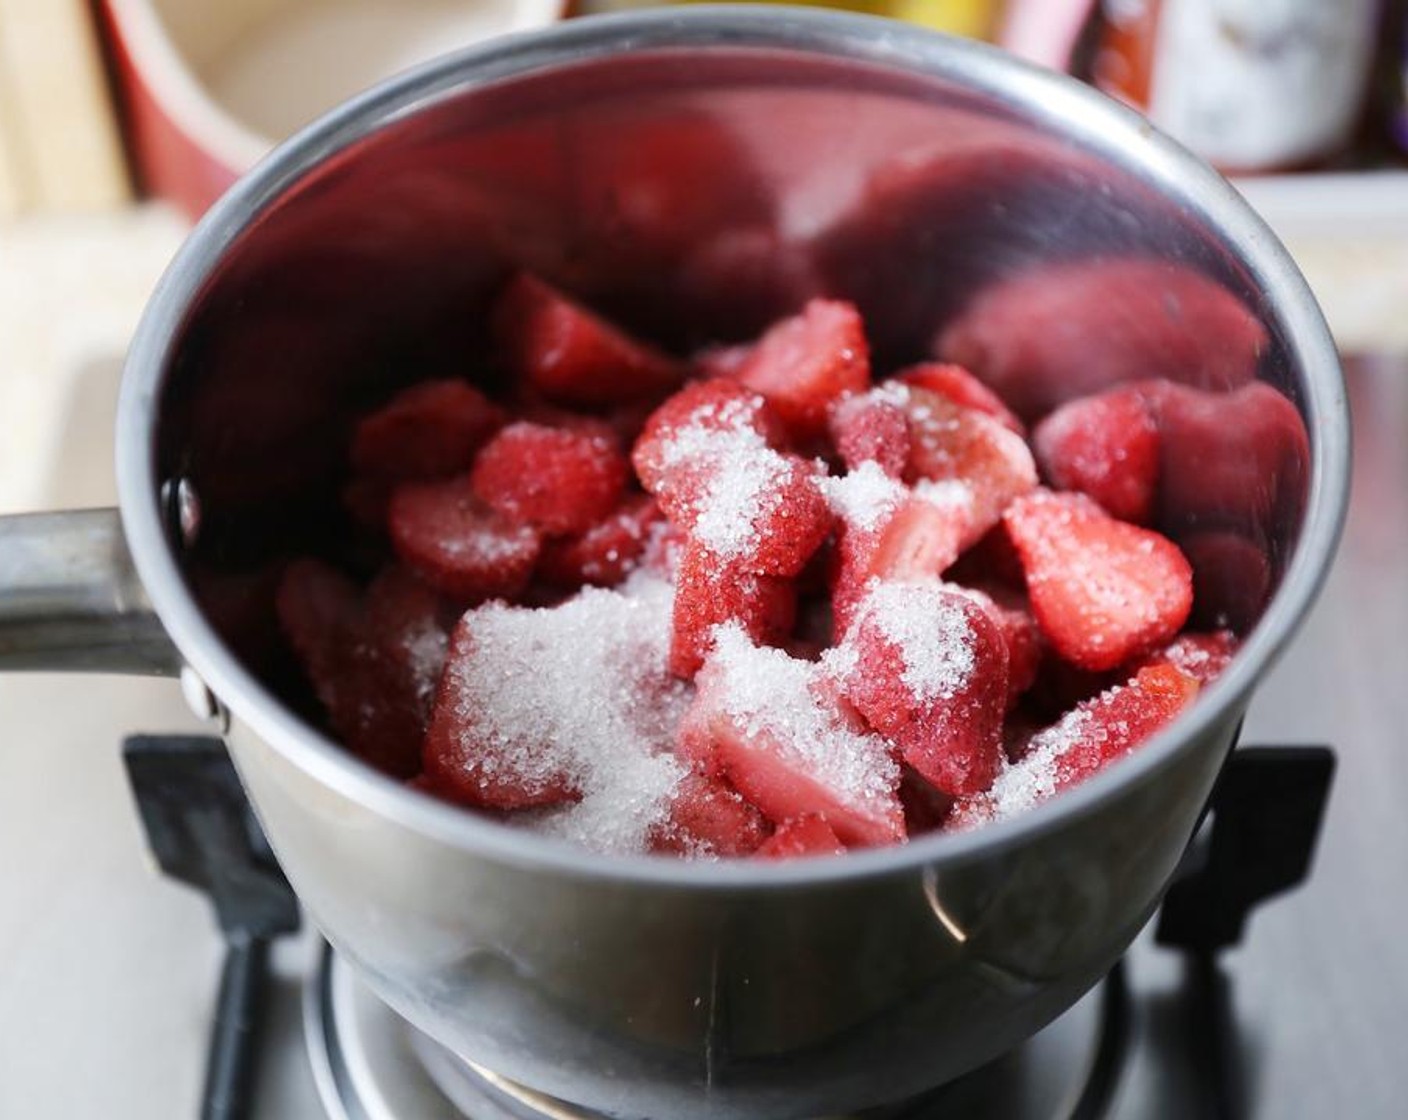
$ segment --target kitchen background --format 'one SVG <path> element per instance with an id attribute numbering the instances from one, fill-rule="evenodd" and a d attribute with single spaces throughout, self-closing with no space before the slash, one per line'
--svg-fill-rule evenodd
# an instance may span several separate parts
<path id="1" fill-rule="evenodd" d="M 1315 882 L 1259 920 L 1240 988 L 1242 1014 L 1259 1025 L 1261 1060 L 1276 1069 L 1254 1111 L 1257 1116 L 1397 1116 L 1408 1077 L 1393 1056 L 1396 1008 L 1408 991 L 1408 968 L 1395 935 L 1408 915 L 1398 900 L 1408 843 L 1398 799 L 1408 794 L 1408 769 L 1378 729 L 1405 726 L 1395 638 L 1408 630 L 1402 577 L 1408 534 L 1395 487 L 1404 479 L 1408 278 L 1408 22 L 1400 0 L 1102 0 L 878 0 L 849 6 L 993 41 L 1036 61 L 1071 71 L 1133 104 L 1229 174 L 1288 245 L 1313 287 L 1346 354 L 1360 442 L 1359 481 L 1346 550 L 1324 605 L 1254 706 L 1251 734 L 1337 741 L 1342 767 Z M 399 69 L 462 43 L 628 4 L 513 0 L 0 0 L 0 511 L 113 504 L 110 427 L 123 350 L 149 293 L 195 217 L 271 145 L 339 100 Z M 206 901 L 154 873 L 116 749 L 122 733 L 200 728 L 170 681 L 1 675 L 0 682 L 0 1059 L 0 1117 L 154 1117 L 194 1115 L 220 949 Z M 275 1047 L 264 1065 L 260 1117 L 316 1116 L 313 1083 L 300 1046 Z M 275 1003 L 273 1037 L 297 1033 L 296 981 L 311 951 L 308 938 L 280 947 L 277 963 L 288 989 Z M 1316 975 L 1351 953 L 1379 969 L 1377 983 L 1316 985 Z M 1337 947 L 1296 939 L 1309 918 L 1343 923 L 1350 941 Z M 1376 620 L 1353 629 L 1335 615 L 1369 605 Z M 1283 988 L 1298 986 L 1321 997 L 1285 1001 Z"/>

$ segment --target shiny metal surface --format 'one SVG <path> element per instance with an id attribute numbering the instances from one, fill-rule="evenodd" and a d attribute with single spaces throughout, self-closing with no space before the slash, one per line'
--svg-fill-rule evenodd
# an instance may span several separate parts
<path id="1" fill-rule="evenodd" d="M 233 191 L 199 228 L 158 290 L 129 355 L 119 419 L 119 480 L 126 533 L 143 581 L 180 652 L 231 710 L 230 747 L 268 835 L 312 918 L 378 996 L 440 1043 L 523 1084 L 622 1115 L 781 1120 L 902 1100 L 1011 1048 L 1079 999 L 1143 925 L 1190 835 L 1254 683 L 1289 639 L 1324 574 L 1342 515 L 1348 440 L 1335 354 L 1305 286 L 1267 231 L 1228 186 L 1130 114 L 1084 89 L 981 48 L 883 22 L 805 12 L 697 10 L 581 23 L 466 53 L 383 86 L 296 138 Z M 1187 263 L 1245 298 L 1269 331 L 1258 374 L 1300 407 L 1312 436 L 1291 501 L 1241 509 L 1242 494 L 1211 487 L 1199 519 L 1241 518 L 1281 586 L 1235 664 L 1192 711 L 1130 760 L 1030 815 L 978 833 L 922 839 L 907 847 L 785 867 L 600 859 L 457 812 L 367 771 L 297 717 L 268 621 L 268 591 L 281 555 L 336 543 L 335 495 L 349 416 L 403 379 L 463 365 L 479 344 L 476 314 L 511 264 L 536 268 L 668 345 L 738 335 L 818 286 L 861 299 L 890 361 L 915 354 L 970 289 L 1072 254 L 1139 253 Z M 201 495 L 201 535 L 182 556 L 161 505 L 162 484 L 180 475 Z M 887 228 L 881 180 L 909 157 L 928 159 L 905 223 Z M 659 208 L 632 187 L 633 159 L 652 135 L 664 152 L 646 180 L 700 206 Z M 1222 444 L 1243 490 L 1271 493 L 1256 447 Z M 732 245 L 722 260 L 697 258 L 698 246 Z M 915 273 L 912 253 L 927 237 L 936 247 Z"/>
<path id="2" fill-rule="evenodd" d="M 50 669 L 172 676 L 180 666 L 179 657 L 152 609 L 131 562 L 116 510 L 92 510 L 62 513 L 18 515 L 0 518 L 0 670 Z"/>
<path id="3" fill-rule="evenodd" d="M 376 998 L 328 948 L 319 946 L 304 988 L 304 1031 L 321 1099 L 332 1120 L 603 1120 L 603 1115 L 547 1098 L 497 1077 L 492 1071 L 474 1069 L 406 1023 Z M 934 1099 L 895 1111 L 810 1118 L 818 1120 L 1065 1120 L 1091 1116 L 1088 1089 L 1102 1046 L 1123 1044 L 1121 1025 L 1128 1011 L 1121 980 L 1116 995 L 1103 985 L 1092 990 L 1061 1017 L 1006 1056 L 939 1092 Z M 1121 1067 L 1118 1055 L 1114 1057 L 1116 1077 Z"/>

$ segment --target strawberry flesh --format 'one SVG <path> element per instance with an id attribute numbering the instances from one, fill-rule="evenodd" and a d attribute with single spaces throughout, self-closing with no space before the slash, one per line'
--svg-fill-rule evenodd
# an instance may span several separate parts
<path id="1" fill-rule="evenodd" d="M 519 421 L 503 429 L 480 453 L 471 476 L 471 486 L 480 500 L 512 523 L 531 526 L 546 534 L 559 536 L 583 533 L 607 517 L 621 499 L 629 474 L 629 465 L 611 438 Z"/>
<path id="2" fill-rule="evenodd" d="M 1186 621 L 1192 605 L 1192 573 L 1189 564 L 1173 543 L 1156 533 L 1113 519 L 1084 495 L 1039 491 L 1014 502 L 1005 515 L 1005 524 L 1022 561 L 1033 611 L 1042 632 L 1060 656 L 1085 670 L 1108 670 L 1172 638 Z"/>
<path id="3" fill-rule="evenodd" d="M 756 857 L 771 860 L 782 860 L 814 856 L 837 855 L 842 854 L 847 850 L 834 831 L 824 818 L 815 814 L 804 814 L 781 823 L 773 834 L 756 851 Z"/>
<path id="4" fill-rule="evenodd" d="M 551 399 L 568 405 L 589 406 L 609 405 L 665 391 L 681 381 L 684 367 L 653 347 L 636 340 L 537 278 L 521 273 L 510 282 L 494 310 L 494 325 L 497 342 L 512 371 Z"/>
<path id="5" fill-rule="evenodd" d="M 467 476 L 445 482 L 404 485 L 394 493 L 389 507 L 388 526 L 393 546 L 400 558 L 430 586 L 464 605 L 472 605 L 491 598 L 515 596 L 527 586 L 541 548 L 540 534 L 531 527 L 511 523 L 478 501 Z"/>
<path id="6" fill-rule="evenodd" d="M 1033 443 L 1043 474 L 1054 489 L 1083 492 L 1113 517 L 1136 524 L 1149 524 L 1155 511 L 1160 469 L 1160 439 L 1155 417 L 1143 391 L 1138 386 L 1125 386 L 1066 403 L 1042 420 L 1033 433 Z"/>

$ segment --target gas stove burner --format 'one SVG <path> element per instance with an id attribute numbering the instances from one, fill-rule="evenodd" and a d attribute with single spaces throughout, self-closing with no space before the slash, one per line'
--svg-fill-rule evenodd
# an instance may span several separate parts
<path id="1" fill-rule="evenodd" d="M 304 993 L 305 1026 L 310 1055 L 321 1098 L 331 1120 L 606 1120 L 599 1114 L 543 1095 L 459 1058 L 406 1023 L 357 980 L 352 970 L 326 946 L 321 946 Z M 1125 1056 L 1129 1016 L 1122 964 L 1061 1017 L 1013 1051 L 982 1068 L 905 1105 L 828 1120 L 930 1120 L 958 1116 L 980 1120 L 1096 1120 L 1106 1114 Z"/>

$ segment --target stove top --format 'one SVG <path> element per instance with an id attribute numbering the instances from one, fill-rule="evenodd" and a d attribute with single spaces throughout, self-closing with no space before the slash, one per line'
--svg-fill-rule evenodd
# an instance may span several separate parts
<path id="1" fill-rule="evenodd" d="M 1408 361 L 1352 362 L 1349 379 L 1356 435 L 1355 489 L 1344 544 L 1323 598 L 1284 658 L 1258 692 L 1244 730 L 1243 742 L 1328 742 L 1338 750 L 1339 768 L 1312 876 L 1305 886 L 1253 915 L 1242 943 L 1202 972 L 1143 934 L 1123 963 L 1128 996 L 1127 1051 L 1104 1115 L 1131 1120 L 1237 1115 L 1200 1073 L 1211 1054 L 1233 1055 L 1243 1116 L 1251 1118 L 1398 1117 L 1408 1085 L 1398 1026 L 1408 989 L 1408 956 L 1400 948 L 1408 911 L 1401 880 L 1408 863 L 1408 754 L 1399 740 L 1408 720 L 1408 662 L 1399 646 L 1408 626 Z M 141 1118 L 195 1114 L 221 947 L 203 900 L 154 876 L 114 745 L 123 730 L 164 731 L 192 726 L 169 682 L 0 676 L 0 708 L 14 740 L 0 750 L 0 846 L 25 858 L 7 861 L 0 913 L 0 1116 Z M 253 1114 L 263 1120 L 300 1120 L 325 1114 L 305 1042 L 303 992 L 318 990 L 321 948 L 306 934 L 273 950 L 273 986 Z M 57 486 L 39 501 L 101 502 L 107 496 L 86 490 L 76 499 Z M 1224 1039 L 1189 1024 L 1219 1022 L 1230 1028 Z M 1076 1010 L 1087 1015 L 1106 998 L 1099 989 Z M 108 455 L 100 430 L 88 442 L 94 457 Z"/>

